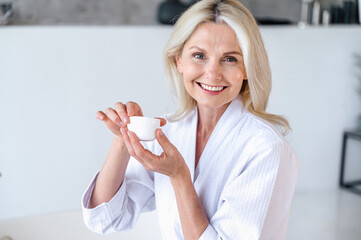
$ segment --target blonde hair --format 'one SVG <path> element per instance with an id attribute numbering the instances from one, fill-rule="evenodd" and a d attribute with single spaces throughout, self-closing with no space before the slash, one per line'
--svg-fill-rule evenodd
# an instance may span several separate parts
<path id="1" fill-rule="evenodd" d="M 164 56 L 165 68 L 168 82 L 177 102 L 178 108 L 174 114 L 167 118 L 171 121 L 177 121 L 182 119 L 188 115 L 196 105 L 196 101 L 189 95 L 185 88 L 182 76 L 177 70 L 176 59 L 182 52 L 184 44 L 190 37 L 199 24 L 206 22 L 225 23 L 235 32 L 242 51 L 244 60 L 245 67 L 248 79 L 244 82 L 240 93 L 242 101 L 247 110 L 256 115 L 284 129 L 283 133 L 285 136 L 290 129 L 288 121 L 283 117 L 266 112 L 269 96 L 271 89 L 271 73 L 268 59 L 257 23 L 249 10 L 236 0 L 226 0 L 222 1 L 212 0 L 202 0 L 195 4 L 182 14 L 176 23 L 173 31 L 166 45 L 164 52 Z"/>

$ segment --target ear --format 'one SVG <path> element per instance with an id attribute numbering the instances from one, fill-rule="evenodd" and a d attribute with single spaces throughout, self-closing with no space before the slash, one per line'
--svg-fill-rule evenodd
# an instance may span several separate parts
<path id="1" fill-rule="evenodd" d="M 181 55 L 179 55 L 176 57 L 176 61 L 177 69 L 179 73 L 183 73 L 183 67 L 181 61 Z"/>

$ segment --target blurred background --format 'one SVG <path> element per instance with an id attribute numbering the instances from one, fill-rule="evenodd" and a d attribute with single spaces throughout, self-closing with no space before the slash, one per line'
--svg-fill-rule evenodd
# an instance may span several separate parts
<path id="1" fill-rule="evenodd" d="M 91 179 L 101 167 L 106 157 L 112 138 L 104 125 L 95 118 L 95 112 L 111 107 L 118 101 L 135 101 L 141 105 L 146 116 L 159 116 L 174 110 L 173 98 L 166 84 L 162 59 L 163 49 L 172 31 L 172 26 L 179 14 L 196 1 L 164 0 L 6 0 L 0 0 L 0 216 L 0 240 L 69 239 L 161 239 L 155 212 L 142 214 L 135 229 L 107 236 L 100 236 L 87 230 L 83 223 L 80 200 Z M 319 240 L 359 240 L 361 235 L 361 37 L 359 1 L 327 0 L 320 1 L 304 0 L 243 0 L 244 4 L 249 8 L 260 24 L 260 29 L 271 64 L 273 85 L 268 108 L 269 112 L 286 116 L 292 128 L 291 133 L 286 137 L 295 150 L 300 160 L 301 170 L 294 197 L 286 240 L 310 239 Z"/>
<path id="2" fill-rule="evenodd" d="M 62 0 L 0 0 L 1 4 L 11 6 L 13 13 L 8 24 L 15 25 L 155 25 L 159 24 L 158 17 L 158 9 L 162 4 L 167 6 L 164 10 L 166 15 L 170 15 L 194 3 L 197 0 L 149 0 L 145 1 L 139 0 Z M 333 14 L 333 22 L 345 23 L 357 22 L 358 9 L 358 0 L 269 0 L 241 0 L 252 12 L 255 17 L 262 22 L 279 24 L 282 23 L 297 23 L 304 17 L 303 21 L 307 18 L 306 9 L 309 11 L 308 17 L 311 22 L 312 11 L 314 11 L 313 18 L 317 17 L 322 24 L 322 14 L 331 20 L 331 16 L 327 16 Z"/>

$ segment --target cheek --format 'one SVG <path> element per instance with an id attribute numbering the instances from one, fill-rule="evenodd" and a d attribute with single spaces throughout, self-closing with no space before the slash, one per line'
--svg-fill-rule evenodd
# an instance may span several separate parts
<path id="1" fill-rule="evenodd" d="M 201 66 L 194 66 L 192 63 L 185 68 L 183 70 L 183 77 L 185 81 L 191 81 L 195 80 L 201 76 L 203 71 Z"/>
<path id="2" fill-rule="evenodd" d="M 231 85 L 233 87 L 229 90 L 233 93 L 239 93 L 242 87 L 242 84 L 245 77 L 242 71 L 236 70 L 238 71 L 231 71 L 227 72 L 226 78 Z"/>
<path id="3" fill-rule="evenodd" d="M 236 74 L 236 78 L 239 79 L 243 80 L 245 77 L 243 73 L 244 72 L 239 72 Z"/>
<path id="4" fill-rule="evenodd" d="M 229 69 L 229 71 L 226 71 L 225 70 L 224 75 L 226 78 L 227 79 L 231 82 L 236 85 L 238 81 L 239 82 L 246 78 L 245 77 L 244 72 L 239 69 Z"/>

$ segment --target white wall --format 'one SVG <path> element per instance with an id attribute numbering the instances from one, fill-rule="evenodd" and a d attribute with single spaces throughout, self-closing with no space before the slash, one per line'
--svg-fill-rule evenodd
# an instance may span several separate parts
<path id="1" fill-rule="evenodd" d="M 18 217 L 79 208 L 81 195 L 90 179 L 101 166 L 106 156 L 112 137 L 103 124 L 95 118 L 95 113 L 108 107 L 113 107 L 115 102 L 132 100 L 138 102 L 143 108 L 145 114 L 149 116 L 160 116 L 169 104 L 169 95 L 164 79 L 161 60 L 162 49 L 166 42 L 170 29 L 134 28 L 94 28 L 72 27 L 70 28 L 12 28 L 0 30 L 0 46 L 6 46 L 1 50 L 0 75 L 0 154 L 2 175 L 0 182 L 0 219 Z"/>
<path id="2" fill-rule="evenodd" d="M 172 108 L 171 100 L 164 78 L 161 56 L 163 48 L 171 31 L 168 27 L 13 27 L 0 29 L 0 131 L 0 220 L 68 210 L 80 209 L 80 198 L 91 178 L 101 166 L 106 156 L 112 136 L 95 117 L 96 111 L 111 107 L 115 102 L 132 100 L 139 102 L 147 116 L 157 116 Z M 300 158 L 301 170 L 297 191 L 308 189 L 333 189 L 337 187 L 342 135 L 343 129 L 355 126 L 356 115 L 361 112 L 361 104 L 354 89 L 357 83 L 352 56 L 353 52 L 361 53 L 361 27 L 342 27 L 299 29 L 295 27 L 261 28 L 269 55 L 273 74 L 273 90 L 270 98 L 269 111 L 287 116 L 293 129 L 288 138 Z"/>
<path id="3" fill-rule="evenodd" d="M 357 80 L 357 74 L 361 74 L 361 70 L 356 68 L 354 54 L 361 54 L 361 27 L 340 27 L 324 28 L 320 27 L 301 30 L 296 28 L 272 28 L 264 29 L 263 34 L 270 59 L 273 76 L 273 88 L 270 99 L 269 111 L 286 115 L 290 121 L 293 131 L 288 137 L 299 157 L 301 164 L 301 170 L 298 185 L 298 190 L 317 189 L 331 189 L 337 187 L 338 182 L 341 153 L 342 134 L 344 129 L 355 129 L 357 116 L 361 113 L 361 98 L 356 94 L 356 89 L 360 84 Z M 349 160 L 359 160 L 361 155 L 361 147 Z M 357 168 L 361 172 L 361 161 L 358 161 Z"/>

